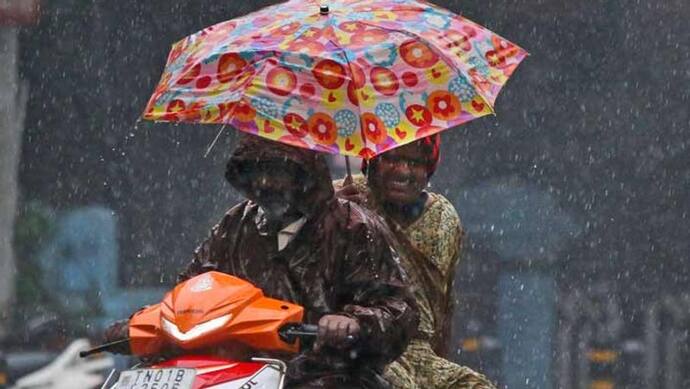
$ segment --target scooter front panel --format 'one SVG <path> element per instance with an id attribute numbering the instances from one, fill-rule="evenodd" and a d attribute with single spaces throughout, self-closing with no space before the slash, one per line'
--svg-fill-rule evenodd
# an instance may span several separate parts
<path id="1" fill-rule="evenodd" d="M 282 389 L 286 368 L 285 364 L 281 360 L 255 358 L 250 362 L 234 361 L 212 356 L 190 356 L 168 360 L 157 365 L 156 368 L 167 368 L 174 367 L 195 369 L 196 375 L 193 389 L 213 388 L 218 389 Z"/>
<path id="2" fill-rule="evenodd" d="M 283 389 L 284 373 L 274 365 L 266 364 L 254 375 L 248 378 L 238 379 L 225 382 L 217 385 L 200 387 L 200 388 L 219 389 Z"/>

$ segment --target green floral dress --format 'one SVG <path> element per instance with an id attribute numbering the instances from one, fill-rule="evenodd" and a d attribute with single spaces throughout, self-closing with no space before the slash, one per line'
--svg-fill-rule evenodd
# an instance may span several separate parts
<path id="1" fill-rule="evenodd" d="M 396 389 L 430 388 L 447 389 L 495 389 L 494 385 L 484 376 L 467 367 L 461 366 L 439 356 L 447 345 L 449 332 L 448 327 L 452 318 L 452 296 L 454 273 L 460 253 L 462 239 L 464 234 L 458 214 L 452 204 L 442 195 L 429 192 L 429 199 L 421 216 L 409 226 L 403 227 L 390 220 L 389 225 L 398 238 L 400 245 L 395 247 L 399 252 L 420 311 L 419 336 L 412 340 L 404 354 L 386 368 L 385 376 Z M 367 186 L 366 177 L 359 175 L 353 176 L 354 184 L 365 197 L 365 206 L 382 214 Z M 342 179 L 333 183 L 336 190 L 342 186 Z"/>

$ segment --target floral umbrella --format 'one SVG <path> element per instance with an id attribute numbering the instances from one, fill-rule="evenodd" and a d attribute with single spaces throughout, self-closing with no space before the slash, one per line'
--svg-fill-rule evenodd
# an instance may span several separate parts
<path id="1" fill-rule="evenodd" d="M 408 0 L 341 0 L 324 7 L 315 1 L 293 0 L 266 8 L 239 18 L 220 23 L 189 36 L 173 45 L 161 81 L 150 99 L 143 117 L 150 120 L 226 124 L 243 131 L 292 145 L 325 152 L 369 158 L 396 147 L 493 112 L 493 105 L 500 90 L 527 53 L 522 49 L 479 25 L 427 2 Z"/>

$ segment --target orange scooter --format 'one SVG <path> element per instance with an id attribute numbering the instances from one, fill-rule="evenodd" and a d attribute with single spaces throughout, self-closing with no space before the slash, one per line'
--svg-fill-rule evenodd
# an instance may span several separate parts
<path id="1" fill-rule="evenodd" d="M 128 343 L 133 355 L 157 361 L 124 371 L 111 373 L 103 388 L 131 389 L 198 389 L 202 388 L 245 389 L 253 388 L 280 389 L 285 385 L 286 364 L 280 359 L 251 357 L 261 352 L 277 355 L 288 355 L 299 350 L 300 339 L 316 338 L 318 326 L 302 324 L 304 309 L 298 305 L 266 297 L 261 290 L 248 282 L 230 275 L 214 271 L 202 274 L 179 284 L 165 296 L 161 303 L 143 308 L 129 319 L 129 338 L 97 347 L 79 354 L 83 357 L 105 351 L 111 351 Z M 167 359 L 162 355 L 179 355 Z"/>

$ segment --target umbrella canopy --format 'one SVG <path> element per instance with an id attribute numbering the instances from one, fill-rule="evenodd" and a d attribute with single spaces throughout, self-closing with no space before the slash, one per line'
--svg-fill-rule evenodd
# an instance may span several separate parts
<path id="1" fill-rule="evenodd" d="M 493 105 L 500 90 L 527 52 L 481 26 L 430 3 L 407 0 L 368 1 L 354 0 L 334 1 L 325 7 L 314 1 L 298 0 L 271 6 L 245 16 L 211 26 L 174 44 L 161 80 L 150 100 L 143 117 L 150 120 L 227 124 L 240 130 L 292 145 L 330 153 L 370 158 L 385 151 L 493 112 Z"/>

